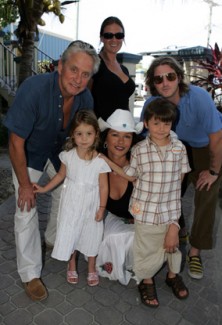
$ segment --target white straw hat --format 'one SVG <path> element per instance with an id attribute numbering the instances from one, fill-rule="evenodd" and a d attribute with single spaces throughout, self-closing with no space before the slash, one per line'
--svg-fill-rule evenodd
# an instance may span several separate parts
<path id="1" fill-rule="evenodd" d="M 101 131 L 103 131 L 107 129 L 111 129 L 115 130 L 119 132 L 134 132 L 137 134 L 141 133 L 143 129 L 143 122 L 139 122 L 139 123 L 135 125 L 135 121 L 131 112 L 126 110 L 118 109 L 116 109 L 109 118 L 108 118 L 106 122 L 100 117 L 98 120 L 99 126 Z"/>

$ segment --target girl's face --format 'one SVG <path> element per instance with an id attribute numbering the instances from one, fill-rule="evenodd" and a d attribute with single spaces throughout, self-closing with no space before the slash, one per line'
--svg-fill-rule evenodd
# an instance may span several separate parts
<path id="1" fill-rule="evenodd" d="M 120 132 L 110 129 L 108 132 L 106 139 L 107 149 L 108 155 L 110 158 L 113 157 L 117 157 L 121 158 L 121 157 L 125 156 L 130 149 L 132 144 L 133 138 L 133 133 L 121 132 Z"/>
<path id="2" fill-rule="evenodd" d="M 101 41 L 104 45 L 104 50 L 111 53 L 116 53 L 121 49 L 124 38 L 120 39 L 118 39 L 114 36 L 110 39 L 108 39 L 103 36 L 101 36 Z M 106 33 L 110 33 L 114 34 L 119 33 L 123 33 L 123 29 L 117 24 L 113 23 L 113 24 L 108 25 L 104 28 L 103 35 Z"/>
<path id="3" fill-rule="evenodd" d="M 149 131 L 150 136 L 151 138 L 155 143 L 164 145 L 166 140 L 167 140 L 172 126 L 172 122 L 164 122 L 159 119 L 157 119 L 153 116 L 149 121 L 144 121 L 145 126 Z"/>
<path id="4" fill-rule="evenodd" d="M 95 142 L 97 134 L 96 131 L 93 126 L 88 124 L 82 123 L 75 129 L 72 136 L 76 144 L 79 149 L 88 150 Z"/>

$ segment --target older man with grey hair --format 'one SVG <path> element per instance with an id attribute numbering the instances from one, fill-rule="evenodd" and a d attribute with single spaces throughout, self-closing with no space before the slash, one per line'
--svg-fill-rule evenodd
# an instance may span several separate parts
<path id="1" fill-rule="evenodd" d="M 25 80 L 18 89 L 15 99 L 7 114 L 4 124 L 9 130 L 9 153 L 13 168 L 13 179 L 15 187 L 16 201 L 15 226 L 15 235 L 18 271 L 27 294 L 32 300 L 37 301 L 45 299 L 48 295 L 47 290 L 40 278 L 42 269 L 42 253 L 35 194 L 33 192 L 32 182 L 38 182 L 44 170 L 49 170 L 52 177 L 58 169 L 60 164 L 58 156 L 64 142 L 69 133 L 70 125 L 76 111 L 83 109 L 93 110 L 93 100 L 87 85 L 92 75 L 98 71 L 100 60 L 95 50 L 90 44 L 80 41 L 74 41 L 67 47 L 58 63 L 58 70 L 52 73 L 43 74 L 31 77 Z M 56 212 L 49 219 L 54 232 L 56 223 Z M 60 191 L 58 189 L 56 205 Z"/>

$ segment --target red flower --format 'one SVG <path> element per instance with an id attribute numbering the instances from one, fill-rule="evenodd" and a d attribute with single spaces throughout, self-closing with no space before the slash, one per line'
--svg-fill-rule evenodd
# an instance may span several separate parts
<path id="1" fill-rule="evenodd" d="M 102 266 L 101 264 L 101 268 L 109 274 L 112 272 L 113 266 L 111 262 L 108 262 L 104 263 Z"/>

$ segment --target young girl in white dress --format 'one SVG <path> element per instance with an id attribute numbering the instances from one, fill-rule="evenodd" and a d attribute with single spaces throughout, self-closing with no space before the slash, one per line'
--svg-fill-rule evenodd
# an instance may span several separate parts
<path id="1" fill-rule="evenodd" d="M 52 253 L 52 257 L 64 261 L 69 261 L 67 271 L 67 281 L 72 284 L 78 283 L 78 275 L 76 265 L 76 255 L 78 251 L 88 257 L 88 271 L 87 282 L 89 286 L 94 286 L 99 284 L 99 278 L 95 267 L 96 259 L 103 234 L 103 220 L 108 194 L 108 189 L 107 172 L 110 172 L 110 168 L 104 160 L 99 158 L 96 149 L 99 142 L 99 128 L 96 116 L 92 111 L 82 110 L 76 113 L 71 130 L 70 137 L 67 142 L 64 151 L 60 153 L 61 166 L 59 171 L 49 183 L 43 187 L 34 183 L 35 193 L 44 193 L 51 190 L 64 180 L 63 188 L 61 196 L 57 222 L 57 231 L 55 243 Z"/>

